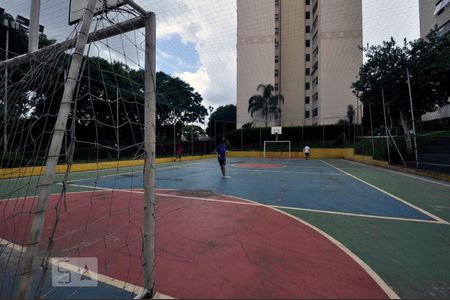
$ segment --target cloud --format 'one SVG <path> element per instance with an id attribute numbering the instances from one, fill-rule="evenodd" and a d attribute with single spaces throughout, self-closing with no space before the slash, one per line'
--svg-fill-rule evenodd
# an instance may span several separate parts
<path id="1" fill-rule="evenodd" d="M 211 105 L 216 107 L 222 105 L 236 102 L 236 0 L 211 1 L 189 0 L 178 0 L 176 2 L 184 8 L 176 11 L 177 13 L 168 14 L 155 10 L 158 17 L 157 34 L 158 40 L 167 41 L 179 36 L 182 43 L 194 45 L 199 62 L 198 70 L 185 72 L 182 64 L 178 64 L 181 68 L 173 73 L 189 83 L 204 97 L 206 106 Z"/>

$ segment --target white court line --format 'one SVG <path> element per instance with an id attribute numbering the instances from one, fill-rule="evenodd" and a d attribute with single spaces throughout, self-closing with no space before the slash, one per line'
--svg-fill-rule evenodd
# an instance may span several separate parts
<path id="1" fill-rule="evenodd" d="M 273 207 L 268 207 L 268 208 L 280 213 L 301 223 L 317 232 L 334 244 L 364 269 L 367 273 L 378 285 L 386 294 L 390 299 L 401 299 L 395 292 L 375 271 L 361 259 L 349 249 L 344 245 L 317 227 L 303 220 L 288 213 Z M 257 202 L 250 200 L 237 197 L 231 196 L 237 199 L 250 202 L 257 203 Z"/>
<path id="2" fill-rule="evenodd" d="M 112 278 L 112 277 L 98 273 L 89 270 L 90 273 L 94 275 L 93 277 L 98 281 L 117 288 L 139 295 L 143 294 L 144 288 L 121 280 Z M 62 262 L 55 258 L 50 258 L 49 262 L 53 265 L 57 265 L 65 269 L 75 273 L 81 274 L 85 270 L 80 268 L 80 267 L 66 262 Z M 0 238 L 0 245 L 5 245 L 6 247 L 18 252 L 23 253 L 27 252 L 27 247 L 16 244 Z M 156 292 L 154 299 L 175 299 L 164 294 Z"/>
<path id="3" fill-rule="evenodd" d="M 38 194 L 34 194 L 34 195 L 25 196 L 10 198 L 6 198 L 0 199 L 0 202 L 17 200 L 28 199 L 26 198 L 36 199 L 38 198 Z M 70 192 L 66 192 L 66 195 L 69 195 L 83 193 L 88 193 L 99 192 L 90 190 L 88 191 L 82 191 Z M 50 196 L 54 196 L 56 195 L 58 196 L 62 194 L 60 193 L 52 193 L 48 195 Z M 58 185 L 62 185 L 62 183 L 55 183 Z"/>
<path id="4" fill-rule="evenodd" d="M 280 210 L 274 207 L 269 206 L 250 200 L 232 196 L 229 196 L 237 199 L 247 202 L 253 206 L 266 207 L 274 210 L 303 224 L 309 227 L 317 232 L 323 236 L 334 244 L 351 258 L 367 272 L 367 273 L 378 285 L 391 299 L 400 299 L 398 295 L 392 290 L 378 274 L 355 254 L 346 247 L 341 243 L 323 231 L 301 219 L 290 214 Z M 195 199 L 205 201 L 205 198 L 187 197 L 181 196 L 182 198 Z M 208 199 L 210 201 L 219 201 L 223 202 L 230 203 L 231 201 L 218 200 Z M 180 196 L 174 195 L 160 194 L 156 195 L 163 195 L 180 198 Z M 245 203 L 241 202 L 233 201 L 233 203 L 242 205 Z M 107 280 L 106 276 L 101 279 Z"/>
<path id="5" fill-rule="evenodd" d="M 298 208 L 285 206 L 264 204 L 257 202 L 248 202 L 249 200 L 244 201 L 244 199 L 233 196 L 226 196 L 241 200 L 241 201 L 224 200 L 211 198 L 203 198 L 199 197 L 183 196 L 170 194 L 156 193 L 157 196 L 172 198 L 177 198 L 194 200 L 212 202 L 216 202 L 230 204 L 235 204 L 247 206 L 252 206 L 267 207 L 279 209 L 283 209 L 303 211 L 336 215 L 340 215 L 358 217 L 377 219 L 393 220 L 397 221 L 418 222 L 422 223 L 443 224 L 437 221 L 405 218 L 371 215 L 352 213 L 339 212 L 333 211 L 321 210 L 302 208 Z"/>
<path id="6" fill-rule="evenodd" d="M 392 194 L 382 189 L 351 174 L 337 167 L 322 160 L 319 160 L 322 162 L 327 165 L 363 183 L 387 195 L 394 199 L 403 203 L 411 207 L 432 218 L 443 224 L 445 224 L 450 225 L 450 223 L 434 215 L 427 211 L 404 200 L 399 197 Z"/>
<path id="7" fill-rule="evenodd" d="M 361 166 L 370 167 L 373 169 L 381 171 L 385 171 L 387 172 L 396 174 L 415 179 L 421 180 L 427 182 L 436 184 L 444 186 L 450 188 L 450 184 L 449 184 L 435 180 L 424 178 L 417 175 L 408 174 L 398 171 L 384 168 L 376 166 L 368 165 L 361 163 L 349 160 L 342 160 L 346 162 L 347 162 Z"/>
<path id="8" fill-rule="evenodd" d="M 248 168 L 234 167 L 233 164 L 234 170 L 233 168 L 229 168 L 228 167 L 227 172 L 237 172 L 241 171 L 248 172 L 257 172 L 278 173 L 284 173 L 297 174 L 318 175 L 343 176 L 345 175 L 341 173 L 334 173 L 312 172 L 295 171 L 283 170 L 261 169 L 254 168 L 256 169 L 250 168 Z M 215 170 L 218 168 L 209 168 L 203 167 L 205 168 L 197 167 L 189 167 L 189 166 L 185 168 L 187 168 L 205 170 Z"/>

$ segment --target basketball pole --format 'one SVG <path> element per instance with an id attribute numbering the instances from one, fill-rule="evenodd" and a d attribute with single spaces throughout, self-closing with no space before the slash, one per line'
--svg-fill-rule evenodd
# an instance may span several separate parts
<path id="1" fill-rule="evenodd" d="M 30 17 L 29 39 L 28 52 L 32 52 L 38 50 L 39 44 L 39 24 L 41 0 L 31 0 Z"/>
<path id="2" fill-rule="evenodd" d="M 75 50 L 73 54 L 68 76 L 64 85 L 64 91 L 53 133 L 45 168 L 45 172 L 39 184 L 39 194 L 37 206 L 33 213 L 32 224 L 28 240 L 27 249 L 24 259 L 22 278 L 19 283 L 17 299 L 28 299 L 31 291 L 33 279 L 35 259 L 39 257 L 39 246 L 44 226 L 45 217 L 48 206 L 48 201 L 50 192 L 53 185 L 56 168 L 62 145 L 62 141 L 65 135 L 68 117 L 73 101 L 73 97 L 77 82 L 90 27 L 93 18 L 96 0 L 89 0 L 87 7 L 84 13 L 80 31 L 77 37 Z"/>

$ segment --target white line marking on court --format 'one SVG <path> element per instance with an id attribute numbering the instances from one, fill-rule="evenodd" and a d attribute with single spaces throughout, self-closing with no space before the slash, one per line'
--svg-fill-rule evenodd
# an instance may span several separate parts
<path id="1" fill-rule="evenodd" d="M 113 278 L 109 276 L 94 272 L 90 270 L 88 271 L 95 276 L 98 281 L 106 284 L 138 295 L 142 295 L 144 291 L 144 288 L 121 280 Z M 60 261 L 56 258 L 50 258 L 50 264 L 57 265 L 72 272 L 81 274 L 85 270 L 78 266 L 62 261 Z M 0 245 L 3 245 L 13 250 L 18 252 L 23 253 L 27 252 L 27 247 L 19 245 L 4 239 L 0 239 Z M 156 292 L 153 299 L 174 299 L 174 298 L 164 294 Z"/>
<path id="2" fill-rule="evenodd" d="M 37 194 L 33 194 L 33 195 L 17 197 L 0 199 L 0 202 L 7 201 L 20 200 L 29 198 L 32 199 L 38 199 L 38 195 Z M 88 191 L 82 191 L 70 192 L 66 192 L 66 195 L 70 195 L 82 193 L 88 193 L 99 192 L 90 190 Z M 52 193 L 48 195 L 51 196 L 58 196 L 62 194 L 60 193 Z M 55 183 L 58 185 L 62 185 L 62 183 Z M 75 184 L 74 187 L 76 187 Z"/>
<path id="3" fill-rule="evenodd" d="M 341 243 L 317 227 L 305 221 L 286 212 L 285 212 L 273 207 L 265 206 L 276 211 L 305 225 L 314 230 L 336 245 L 340 249 L 345 253 L 364 269 L 367 273 L 378 285 L 386 294 L 390 299 L 401 299 L 394 291 L 374 270 L 355 254 L 345 246 Z M 260 204 L 256 202 L 251 200 L 250 200 L 232 196 L 237 199 L 250 202 Z"/>
<path id="4" fill-rule="evenodd" d="M 450 188 L 450 184 L 449 184 L 435 180 L 424 178 L 417 175 L 408 174 L 394 170 L 384 168 L 376 166 L 369 165 L 349 160 L 345 160 L 343 159 L 341 160 L 349 163 L 354 164 L 361 166 L 368 167 L 369 167 L 376 170 L 383 171 L 400 175 L 411 178 L 416 179 L 427 182 L 436 184 Z"/>
<path id="5" fill-rule="evenodd" d="M 309 223 L 286 212 L 273 208 L 271 208 L 285 215 L 298 221 L 316 231 L 327 239 L 333 243 L 363 268 L 366 272 L 378 285 L 386 294 L 390 299 L 401 299 L 388 284 L 368 265 L 361 259 L 355 254 L 340 242 L 317 227 Z"/>
<path id="6" fill-rule="evenodd" d="M 440 222 L 440 223 L 450 225 L 450 223 L 432 214 L 427 211 L 404 200 L 399 197 L 392 194 L 382 189 L 351 174 L 337 167 L 322 160 L 319 160 L 323 163 L 359 181 L 383 193 L 391 197 L 396 200 L 401 202 L 411 207 L 432 218 Z"/>
<path id="7" fill-rule="evenodd" d="M 349 216 L 358 217 L 377 219 L 382 219 L 398 221 L 416 222 L 425 223 L 439 224 L 443 224 L 443 223 L 433 220 L 410 219 L 408 218 L 393 217 L 373 215 L 350 213 L 332 211 L 311 209 L 303 208 L 298 208 L 285 206 L 264 204 L 256 202 L 248 203 L 249 200 L 245 200 L 241 198 L 233 196 L 226 196 L 228 197 L 238 199 L 242 201 L 224 200 L 220 199 L 183 196 L 170 194 L 156 193 L 157 196 L 186 199 L 202 201 L 213 202 L 225 203 L 230 204 L 235 204 L 249 206 L 254 206 L 269 207 L 273 208 L 303 211 L 328 214 Z"/>
<path id="8" fill-rule="evenodd" d="M 450 210 L 450 207 L 442 206 L 432 206 L 432 207 L 440 209 L 445 209 Z"/>
<path id="9" fill-rule="evenodd" d="M 278 173 L 289 173 L 298 174 L 317 175 L 321 175 L 340 176 L 344 176 L 344 174 L 340 173 L 335 173 L 315 172 L 307 172 L 299 171 L 281 170 L 261 169 L 235 167 L 234 169 L 232 168 L 227 169 L 227 172 L 237 172 L 241 171 L 248 172 L 257 172 Z M 205 170 L 216 170 L 216 168 L 209 168 L 189 167 L 185 167 L 188 168 L 198 169 Z"/>

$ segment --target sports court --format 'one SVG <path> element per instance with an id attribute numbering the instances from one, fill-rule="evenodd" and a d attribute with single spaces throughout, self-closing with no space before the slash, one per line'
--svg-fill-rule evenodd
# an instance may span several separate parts
<path id="1" fill-rule="evenodd" d="M 227 160 L 227 172 L 230 178 L 222 178 L 216 159 L 208 159 L 158 165 L 156 172 L 156 291 L 162 296 L 178 298 L 346 298 L 447 297 L 450 290 L 449 256 L 450 186 L 446 183 L 413 176 L 340 159 L 321 160 L 233 158 Z M 59 224 L 54 236 L 53 255 L 98 257 L 99 285 L 95 288 L 53 288 L 49 276 L 45 277 L 41 295 L 46 298 L 130 298 L 142 292 L 141 227 L 143 220 L 143 181 L 142 166 L 99 171 L 71 173 L 64 200 L 60 196 L 62 175 L 58 175 L 48 206 L 52 209 L 60 200 L 65 202 L 66 211 L 61 212 Z M 23 212 L 31 209 L 35 200 L 26 196 L 34 194 L 33 180 L 27 179 L 25 189 L 19 180 L 0 180 L 2 199 L 17 199 L 0 202 L 1 215 L 9 217 L 1 220 L 2 256 L 12 261 L 27 249 L 22 248 L 31 221 Z M 16 271 L 7 268 L 2 271 L 2 284 L 14 286 Z M 43 236 L 49 236 L 56 213 L 49 209 Z M 14 292 L 4 286 L 2 291 Z"/>

